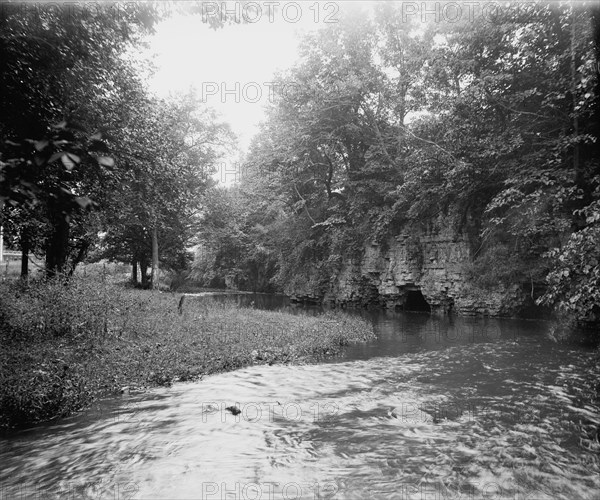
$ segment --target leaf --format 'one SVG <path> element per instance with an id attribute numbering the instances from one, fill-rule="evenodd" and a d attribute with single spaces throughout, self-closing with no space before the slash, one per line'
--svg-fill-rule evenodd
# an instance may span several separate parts
<path id="1" fill-rule="evenodd" d="M 18 147 L 22 145 L 20 144 L 15 142 L 7 139 L 6 141 L 5 139 L 5 144 L 12 146 Z"/>
<path id="2" fill-rule="evenodd" d="M 67 124 L 67 122 L 66 121 L 62 121 L 57 124 L 53 125 L 52 124 L 52 128 L 60 130 L 64 130 L 66 128 Z"/>
<path id="3" fill-rule="evenodd" d="M 67 154 L 70 158 L 73 161 L 78 164 L 81 162 L 81 158 L 77 155 L 73 153 L 69 152 Z"/>
<path id="4" fill-rule="evenodd" d="M 75 202 L 82 208 L 86 208 L 94 206 L 96 204 L 90 198 L 86 196 L 81 196 L 83 197 L 77 197 L 75 198 Z"/>
<path id="5" fill-rule="evenodd" d="M 66 153 L 62 155 L 61 160 L 66 169 L 70 171 L 79 163 L 79 157 L 70 153 Z"/>
<path id="6" fill-rule="evenodd" d="M 53 154 L 48 161 L 49 165 L 50 164 L 54 162 L 61 157 L 66 154 L 64 151 L 60 151 Z"/>
<path id="7" fill-rule="evenodd" d="M 100 141 L 102 138 L 102 133 L 100 132 L 95 132 L 91 137 L 90 135 L 90 140 L 93 141 Z"/>
<path id="8" fill-rule="evenodd" d="M 39 167 L 43 165 L 45 161 L 45 157 L 43 155 L 39 154 L 35 154 L 34 157 L 34 163 Z"/>
<path id="9" fill-rule="evenodd" d="M 37 141 L 34 141 L 34 146 L 36 150 L 37 151 L 41 151 L 47 147 L 49 143 L 49 141 L 47 140 L 41 140 Z"/>
<path id="10" fill-rule="evenodd" d="M 97 158 L 98 163 L 102 166 L 109 168 L 113 167 L 115 163 L 113 158 L 111 157 L 105 156 L 101 156 Z"/>

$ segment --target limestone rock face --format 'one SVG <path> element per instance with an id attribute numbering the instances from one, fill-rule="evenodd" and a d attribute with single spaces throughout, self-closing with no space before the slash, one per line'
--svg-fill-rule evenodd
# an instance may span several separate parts
<path id="1" fill-rule="evenodd" d="M 470 249 L 466 240 L 447 231 L 439 231 L 435 234 L 419 235 L 402 234 L 388 241 L 386 246 L 370 244 L 365 247 L 362 261 L 345 261 L 336 276 L 330 277 L 328 284 L 319 288 L 315 286 L 319 276 L 315 270 L 308 270 L 308 278 L 302 287 L 291 287 L 284 291 L 294 300 L 317 302 L 322 301 L 338 305 L 364 305 L 371 304 L 392 308 L 397 306 L 404 308 L 415 294 L 421 294 L 434 313 L 445 313 L 454 312 L 460 315 L 484 315 L 495 316 L 514 315 L 524 300 L 523 292 L 517 284 L 507 288 L 500 284 L 491 290 L 477 288 L 468 278 L 465 268 L 471 261 Z"/>

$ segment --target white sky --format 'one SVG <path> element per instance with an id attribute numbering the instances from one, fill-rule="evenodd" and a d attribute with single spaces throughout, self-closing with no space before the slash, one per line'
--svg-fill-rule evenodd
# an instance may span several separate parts
<path id="1" fill-rule="evenodd" d="M 239 137 L 241 147 L 245 149 L 256 129 L 256 125 L 263 117 L 262 109 L 269 97 L 269 87 L 265 83 L 272 82 L 275 71 L 287 68 L 297 59 L 298 31 L 304 31 L 318 27 L 312 18 L 314 12 L 309 10 L 310 4 L 303 4 L 300 18 L 297 23 L 286 22 L 279 13 L 274 15 L 274 23 L 270 22 L 266 13 L 254 24 L 229 25 L 217 30 L 210 29 L 200 15 L 189 16 L 177 15 L 161 23 L 151 41 L 151 53 L 156 53 L 155 60 L 159 70 L 151 82 L 151 89 L 160 95 L 166 96 L 171 91 L 185 91 L 194 86 L 200 96 L 204 96 L 207 104 L 220 112 Z M 287 18 L 292 19 L 295 15 L 295 10 L 289 9 Z"/>

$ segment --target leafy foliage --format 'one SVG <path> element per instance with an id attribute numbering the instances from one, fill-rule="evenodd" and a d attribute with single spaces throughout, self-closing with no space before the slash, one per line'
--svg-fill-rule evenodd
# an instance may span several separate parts
<path id="1" fill-rule="evenodd" d="M 225 125 L 218 123 L 214 114 L 200 108 L 194 95 L 190 94 L 171 100 L 148 99 L 140 92 L 138 104 L 125 119 L 121 136 L 114 143 L 115 159 L 121 167 L 120 182 L 115 186 L 109 201 L 110 206 L 119 210 L 110 211 L 105 219 L 105 234 L 95 258 L 106 258 L 141 266 L 143 282 L 152 256 L 152 233 L 155 229 L 161 245 L 161 261 L 168 269 L 181 270 L 188 266 L 190 258 L 187 251 L 196 228 L 202 194 L 213 182 L 210 176 L 221 153 L 229 147 L 231 133 Z"/>
<path id="2" fill-rule="evenodd" d="M 579 320 L 586 321 L 600 321 L 600 247 L 600 207 L 597 201 L 584 210 L 587 215 L 588 225 L 582 229 L 571 234 L 565 244 L 560 248 L 552 249 L 548 255 L 553 261 L 554 265 L 547 277 L 549 289 L 539 301 L 543 304 L 554 305 L 569 313 Z"/>
<path id="3" fill-rule="evenodd" d="M 74 237 L 84 235 L 88 219 L 81 210 L 101 201 L 102 183 L 113 175 L 114 160 L 110 156 L 103 134 L 99 132 L 105 121 L 119 114 L 105 112 L 124 92 L 133 72 L 122 55 L 150 29 L 158 16 L 151 5 L 140 5 L 116 14 L 108 8 L 88 9 L 73 5 L 73 9 L 57 9 L 13 4 L 2 6 L 0 17 L 0 59 L 2 63 L 0 81 L 3 91 L 0 100 L 0 209 L 7 201 L 10 207 L 19 207 L 21 217 L 35 205 L 36 223 L 23 228 L 12 218 L 11 209 L 4 216 L 11 219 L 8 228 L 14 228 L 13 239 L 25 238 L 20 246 L 27 252 L 31 246 L 45 250 L 47 273 L 69 272 L 86 253 L 78 251 L 89 246 L 92 241 Z"/>
<path id="4" fill-rule="evenodd" d="M 125 261 L 142 269 L 142 281 L 147 281 L 147 268 L 151 264 L 157 283 L 159 260 L 171 269 L 183 269 L 189 264 L 188 245 L 191 237 L 200 194 L 210 183 L 210 174 L 217 157 L 231 139 L 229 131 L 209 111 L 201 110 L 194 95 L 179 96 L 167 101 L 151 97 L 142 79 L 147 72 L 133 54 L 162 15 L 155 4 L 106 5 L 88 9 L 86 5 L 65 5 L 62 9 L 43 6 L 3 5 L 0 15 L 0 57 L 2 61 L 0 111 L 0 224 L 5 225 L 8 242 L 22 251 L 25 264 L 30 252 L 45 256 L 48 275 L 72 274 L 74 268 L 92 252 L 93 257 Z M 210 16 L 206 20 L 216 29 L 231 20 L 225 16 Z"/>
<path id="5" fill-rule="evenodd" d="M 385 246 L 396 234 L 438 230 L 447 225 L 471 241 L 473 282 L 488 287 L 515 283 L 530 288 L 532 297 L 548 304 L 574 304 L 570 310 L 584 316 L 595 314 L 593 292 L 588 302 L 582 302 L 575 281 L 565 281 L 565 267 L 574 266 L 567 275 L 585 281 L 590 291 L 597 286 L 584 262 L 594 262 L 595 179 L 598 174 L 598 62 L 600 53 L 600 24 L 595 7 L 538 2 L 527 9 L 506 9 L 492 16 L 481 15 L 476 5 L 473 19 L 413 25 L 396 4 L 378 3 L 372 16 L 358 7 L 346 9 L 339 23 L 307 36 L 297 65 L 279 77 L 277 89 L 295 88 L 293 93 L 282 91 L 268 111 L 268 116 L 247 157 L 247 174 L 240 184 L 249 206 L 276 206 L 262 232 L 250 238 L 256 247 L 268 240 L 273 255 L 279 253 L 274 284 L 283 289 L 309 285 L 323 291 L 345 262 L 356 261 L 369 240 Z"/>

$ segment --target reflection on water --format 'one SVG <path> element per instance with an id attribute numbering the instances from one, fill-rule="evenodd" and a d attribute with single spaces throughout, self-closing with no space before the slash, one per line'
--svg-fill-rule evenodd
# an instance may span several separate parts
<path id="1" fill-rule="evenodd" d="M 379 336 L 375 342 L 350 347 L 343 358 L 312 366 L 257 366 L 209 377 L 201 382 L 112 399 L 79 416 L 50 426 L 24 431 L 0 443 L 0 498 L 31 498 L 42 492 L 41 498 L 136 498 L 140 499 L 255 498 L 419 498 L 584 498 L 599 498 L 600 484 L 598 456 L 598 357 L 593 351 L 572 343 L 555 343 L 547 334 L 551 325 L 539 322 L 466 318 L 438 318 L 417 314 L 383 312 L 370 314 Z M 278 298 L 254 294 L 238 299 L 243 306 L 287 308 L 303 312 Z M 235 405 L 242 411 L 234 417 L 226 408 Z"/>

